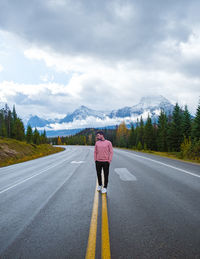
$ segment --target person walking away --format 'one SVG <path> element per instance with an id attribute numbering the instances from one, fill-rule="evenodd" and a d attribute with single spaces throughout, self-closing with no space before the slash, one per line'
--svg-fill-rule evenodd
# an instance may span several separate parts
<path id="1" fill-rule="evenodd" d="M 97 191 L 101 191 L 101 193 L 107 193 L 108 180 L 109 172 L 109 167 L 112 160 L 113 154 L 113 150 L 112 143 L 104 138 L 104 134 L 103 131 L 98 131 L 96 134 L 97 140 L 95 144 L 94 153 L 94 160 L 95 160 L 97 176 L 98 180 L 98 184 Z M 103 167 L 104 177 L 104 186 L 102 186 L 102 180 L 101 173 Z"/>

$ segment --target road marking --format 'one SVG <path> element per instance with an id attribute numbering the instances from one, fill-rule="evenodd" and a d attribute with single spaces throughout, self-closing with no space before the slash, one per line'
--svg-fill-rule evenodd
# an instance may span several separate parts
<path id="1" fill-rule="evenodd" d="M 1 194 L 21 184 L 41 174 L 47 171 L 48 170 L 53 168 L 57 166 L 58 165 L 59 165 L 64 162 L 68 160 L 64 160 L 60 162 L 56 164 L 55 164 L 52 166 L 48 167 L 36 174 L 31 176 L 32 177 L 25 178 L 24 180 L 16 182 L 16 183 L 0 191 L 0 195 Z"/>
<path id="2" fill-rule="evenodd" d="M 88 242 L 87 248 L 86 255 L 85 259 L 95 259 L 96 245 L 97 230 L 98 210 L 98 206 L 99 192 L 96 190 L 98 185 L 98 181 L 97 181 L 95 190 L 95 194 L 94 198 L 92 216 L 90 226 L 90 228 Z M 101 237 L 101 258 L 104 259 L 110 259 L 111 257 L 110 249 L 109 228 L 108 222 L 107 203 L 107 198 L 106 194 L 102 194 L 102 216 Z M 104 175 L 102 178 L 102 182 L 104 182 Z"/>
<path id="3" fill-rule="evenodd" d="M 126 181 L 137 181 L 137 179 L 134 175 L 129 172 L 127 168 L 115 168 L 114 170 L 119 176 L 121 180 Z"/>
<path id="4" fill-rule="evenodd" d="M 85 161 L 71 161 L 71 163 L 76 163 L 77 164 L 81 163 L 85 163 Z"/>
<path id="5" fill-rule="evenodd" d="M 107 197 L 106 193 L 104 194 L 102 194 L 102 218 L 101 235 L 102 235 L 101 240 L 101 258 L 104 259 L 109 259 L 111 258 L 110 247 L 109 230 L 108 220 L 107 205 Z M 103 168 L 102 170 L 102 183 L 104 184 L 105 179 L 104 177 Z"/>
<path id="6" fill-rule="evenodd" d="M 200 175 L 196 174 L 180 168 L 166 164 L 162 162 L 158 161 L 145 157 L 131 153 L 125 151 L 121 151 L 123 152 L 130 155 L 131 156 L 133 155 L 137 157 L 142 158 L 147 160 L 152 161 L 159 164 L 163 165 L 176 170 L 180 171 L 193 176 L 200 178 Z"/>
<path id="7" fill-rule="evenodd" d="M 95 259 L 96 243 L 97 228 L 98 210 L 98 205 L 99 193 L 96 189 L 98 185 L 98 181 L 96 184 L 96 185 L 94 198 L 92 214 L 90 226 L 90 228 L 88 242 L 86 256 L 85 258 L 88 259 Z"/>
<path id="8" fill-rule="evenodd" d="M 109 259 L 111 258 L 110 247 L 109 230 L 108 220 L 107 207 L 107 199 L 106 194 L 102 194 L 102 226 L 101 230 L 102 229 L 101 250 L 101 255 L 102 259 Z"/>

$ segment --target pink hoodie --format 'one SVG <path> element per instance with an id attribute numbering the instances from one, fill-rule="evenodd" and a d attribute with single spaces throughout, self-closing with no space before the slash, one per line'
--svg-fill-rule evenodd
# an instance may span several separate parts
<path id="1" fill-rule="evenodd" d="M 112 159 L 113 153 L 112 143 L 108 140 L 98 140 L 98 142 L 97 140 L 95 144 L 94 155 L 94 160 L 97 161 L 108 161 L 110 163 Z"/>

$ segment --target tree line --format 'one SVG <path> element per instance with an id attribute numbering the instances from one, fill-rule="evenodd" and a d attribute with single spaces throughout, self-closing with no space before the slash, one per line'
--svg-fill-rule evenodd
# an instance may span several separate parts
<path id="1" fill-rule="evenodd" d="M 140 150 L 148 150 L 166 152 L 179 152 L 179 156 L 183 158 L 195 159 L 200 157 L 200 103 L 196 111 L 196 115 L 193 119 L 186 105 L 184 109 L 180 108 L 178 104 L 176 104 L 173 111 L 172 115 L 168 115 L 163 111 L 161 111 L 157 122 L 152 122 L 152 119 L 148 116 L 145 124 L 142 118 L 137 122 L 135 127 L 132 125 L 130 130 L 127 129 L 125 123 L 120 124 L 116 132 L 116 140 L 117 146 L 121 147 L 134 148 Z"/>
<path id="2" fill-rule="evenodd" d="M 29 124 L 25 133 L 25 128 L 23 122 L 18 116 L 16 112 L 15 105 L 13 107 L 12 112 L 9 107 L 6 103 L 4 108 L 0 109 L 0 136 L 3 137 L 11 138 L 16 139 L 20 141 L 25 141 L 28 143 L 32 143 L 37 145 L 41 144 L 48 143 L 48 141 L 45 130 L 40 134 L 36 127 L 34 132 Z"/>
<path id="3" fill-rule="evenodd" d="M 178 153 L 179 157 L 191 159 L 200 159 L 200 102 L 197 109 L 196 114 L 193 118 L 188 110 L 187 105 L 182 110 L 177 102 L 172 114 L 167 115 L 162 109 L 157 121 L 153 121 L 149 115 L 145 123 L 142 117 L 134 124 L 132 122 L 130 129 L 127 128 L 125 122 L 123 122 L 114 129 L 104 129 L 105 137 L 112 142 L 113 146 L 129 148 L 140 150 L 147 150 Z M 98 129 L 89 128 L 82 131 L 73 136 L 63 137 L 59 138 L 59 144 L 76 145 L 94 145 L 96 132 Z M 54 144 L 58 144 L 58 138 L 51 138 L 50 141 Z"/>

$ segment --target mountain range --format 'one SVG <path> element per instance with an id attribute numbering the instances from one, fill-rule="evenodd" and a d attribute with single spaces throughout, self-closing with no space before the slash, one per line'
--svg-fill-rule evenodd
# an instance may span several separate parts
<path id="1" fill-rule="evenodd" d="M 90 127 L 96 127 L 100 128 L 107 127 L 114 127 L 124 120 L 128 127 L 131 123 L 135 123 L 142 116 L 145 121 L 149 114 L 153 121 L 157 121 L 159 115 L 161 110 L 163 110 L 168 114 L 172 113 L 174 106 L 170 101 L 163 96 L 159 95 L 160 96 L 148 96 L 141 98 L 139 103 L 130 107 L 128 106 L 119 109 L 108 111 L 100 111 L 94 110 L 82 105 L 76 109 L 71 113 L 66 114 L 66 116 L 61 119 L 51 119 L 47 120 L 36 115 L 32 115 L 25 124 L 26 128 L 29 124 L 33 128 L 37 127 L 40 130 L 46 129 L 47 136 L 70 135 L 76 133 L 80 130 Z"/>

